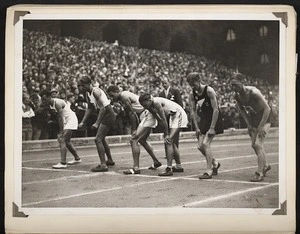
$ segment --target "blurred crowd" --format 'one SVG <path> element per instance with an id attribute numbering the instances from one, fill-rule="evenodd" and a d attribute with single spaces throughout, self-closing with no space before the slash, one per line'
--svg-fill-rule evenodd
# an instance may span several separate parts
<path id="1" fill-rule="evenodd" d="M 182 53 L 172 53 L 165 51 L 143 49 L 119 45 L 118 40 L 114 43 L 109 43 L 102 41 L 94 41 L 70 37 L 60 37 L 42 32 L 29 31 L 24 28 L 23 38 L 23 140 L 53 139 L 57 137 L 58 127 L 56 116 L 48 108 L 41 103 L 39 93 L 46 88 L 50 91 L 52 96 L 66 100 L 76 114 L 80 122 L 87 107 L 86 98 L 78 84 L 78 79 L 84 75 L 89 75 L 94 85 L 106 90 L 111 85 L 117 85 L 120 90 L 128 90 L 139 95 L 142 92 L 148 92 L 157 97 L 162 88 L 161 81 L 166 75 L 169 79 L 171 84 L 181 91 L 185 111 L 190 114 L 188 96 L 191 90 L 186 81 L 186 75 L 190 72 L 199 72 L 203 82 L 213 87 L 217 93 L 218 101 L 224 120 L 225 128 L 243 128 L 244 124 L 235 107 L 235 103 L 229 82 L 235 70 L 227 68 L 216 61 L 212 61 L 200 56 Z M 273 110 L 278 121 L 278 112 L 279 106 L 278 97 L 279 91 L 277 86 L 272 86 L 264 80 L 246 76 L 248 85 L 257 86 L 265 96 Z M 114 108 L 118 114 L 116 126 L 109 135 L 130 134 L 130 123 L 121 104 L 115 103 Z M 76 137 L 94 136 L 95 132 L 88 127 L 76 133 Z M 94 119 L 90 119 L 90 126 L 94 123 L 98 113 L 94 113 Z M 191 124 L 187 130 L 194 130 Z"/>

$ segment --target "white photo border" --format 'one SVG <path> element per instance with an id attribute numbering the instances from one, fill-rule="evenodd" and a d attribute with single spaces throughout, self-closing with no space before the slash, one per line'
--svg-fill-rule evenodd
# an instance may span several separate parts
<path id="1" fill-rule="evenodd" d="M 287 53 L 287 34 L 290 26 L 286 27 L 282 20 L 274 15 L 272 11 L 262 7 L 249 7 L 239 6 L 234 8 L 243 10 L 239 12 L 232 13 L 229 7 L 224 5 L 216 8 L 207 6 L 202 9 L 192 6 L 180 10 L 180 8 L 168 6 L 171 13 L 166 13 L 169 9 L 163 8 L 162 12 L 158 11 L 152 12 L 148 14 L 149 9 L 147 9 L 147 14 L 136 11 L 147 8 L 141 5 L 131 12 L 131 8 L 126 6 L 116 7 L 100 7 L 94 10 L 85 5 L 86 11 L 97 11 L 102 12 L 93 14 L 85 12 L 85 14 L 74 13 L 74 11 L 81 12 L 82 8 L 73 6 L 70 10 L 67 5 L 66 7 L 71 12 L 67 13 L 61 13 L 62 7 L 50 8 L 49 12 L 46 11 L 47 6 L 34 8 L 34 7 L 23 6 L 12 8 L 12 10 L 19 10 L 26 9 L 31 13 L 24 16 L 20 16 L 14 27 L 14 53 L 13 57 L 14 61 L 10 71 L 14 78 L 13 81 L 14 85 L 9 86 L 9 93 L 14 93 L 14 106 L 10 113 L 14 113 L 11 122 L 14 126 L 14 134 L 13 139 L 6 131 L 6 136 L 13 145 L 13 164 L 10 159 L 5 165 L 13 166 L 13 172 L 9 172 L 8 175 L 13 175 L 13 184 L 8 187 L 13 190 L 13 201 L 18 207 L 20 212 L 29 215 L 28 219 L 38 216 L 54 215 L 59 216 L 70 215 L 71 218 L 76 215 L 84 216 L 91 215 L 133 216 L 137 215 L 148 216 L 175 215 L 175 216 L 190 215 L 198 216 L 199 215 L 244 215 L 252 218 L 252 215 L 268 215 L 268 220 L 275 209 L 234 209 L 230 208 L 222 209 L 214 209 L 192 208 L 187 209 L 179 208 L 92 208 L 30 208 L 22 207 L 21 195 L 22 181 L 22 137 L 20 133 L 22 128 L 21 118 L 22 92 L 21 86 L 22 80 L 22 47 L 23 25 L 23 20 L 52 20 L 56 19 L 63 20 L 105 20 L 109 19 L 120 20 L 124 19 L 145 20 L 241 20 L 278 21 L 280 26 L 280 30 L 279 85 L 279 100 L 280 104 L 279 131 L 279 200 L 278 209 L 280 209 L 280 205 L 286 201 L 288 205 L 295 202 L 289 200 L 287 191 L 291 184 L 294 180 L 294 175 L 289 175 L 295 170 L 287 171 L 287 166 L 292 164 L 287 160 L 296 160 L 288 154 L 287 138 L 291 138 L 287 133 L 289 127 L 287 111 L 291 109 L 287 104 L 287 99 L 294 94 L 286 91 L 291 87 L 290 83 L 291 81 L 287 74 L 290 74 L 291 67 L 286 62 L 288 58 Z M 292 10 L 288 7 L 282 9 L 278 6 L 273 8 L 288 12 Z M 293 209 L 287 209 L 287 212 L 293 214 Z M 111 13 L 111 11 L 120 11 L 123 13 Z M 294 187 L 290 191 L 295 194 Z M 189 14 L 185 14 L 188 8 Z M 289 181 L 288 178 L 293 178 L 293 180 Z M 6 82 L 8 78 L 6 73 Z M 221 15 L 220 12 L 224 11 Z"/>

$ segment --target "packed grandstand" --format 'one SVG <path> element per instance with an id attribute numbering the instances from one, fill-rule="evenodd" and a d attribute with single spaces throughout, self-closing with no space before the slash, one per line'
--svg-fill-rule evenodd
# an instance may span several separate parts
<path id="1" fill-rule="evenodd" d="M 122 90 L 128 90 L 139 95 L 143 92 L 148 92 L 157 97 L 162 88 L 161 81 L 163 77 L 167 76 L 172 84 L 180 90 L 185 110 L 189 116 L 189 105 L 188 96 L 191 90 L 186 81 L 186 77 L 189 72 L 198 72 L 203 82 L 212 86 L 217 93 L 218 101 L 223 117 L 225 128 L 242 128 L 243 124 L 235 107 L 235 103 L 229 81 L 236 70 L 224 66 L 217 61 L 213 61 L 201 56 L 183 53 L 173 53 L 166 51 L 151 50 L 120 45 L 117 40 L 114 44 L 103 41 L 94 41 L 72 37 L 60 37 L 42 32 L 31 31 L 24 29 L 23 34 L 23 94 L 28 94 L 31 98 L 36 97 L 44 89 L 57 93 L 57 97 L 65 99 L 71 96 L 75 96 L 75 103 L 72 103 L 72 108 L 78 116 L 79 122 L 83 116 L 86 105 L 85 97 L 77 81 L 84 75 L 89 75 L 92 79 L 95 86 L 99 86 L 105 90 L 112 84 L 116 85 Z M 34 140 L 56 138 L 55 129 L 59 130 L 53 116 L 39 102 L 39 106 L 35 111 L 34 121 L 38 122 L 43 134 L 38 135 Z M 278 125 L 279 93 L 278 86 L 271 85 L 265 80 L 249 76 L 245 76 L 248 85 L 252 85 L 258 87 L 268 101 L 274 112 Z M 111 135 L 120 134 L 130 134 L 129 121 L 120 105 L 115 104 L 118 115 L 116 128 L 112 130 Z M 94 136 L 94 132 L 87 128 L 84 132 L 78 132 L 77 137 L 84 136 Z M 187 130 L 193 130 L 191 123 Z"/>

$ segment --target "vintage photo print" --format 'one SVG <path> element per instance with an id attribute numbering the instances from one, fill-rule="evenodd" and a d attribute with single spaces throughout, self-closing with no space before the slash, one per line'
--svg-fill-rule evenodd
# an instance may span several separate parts
<path id="1" fill-rule="evenodd" d="M 17 6 L 9 10 L 8 27 L 9 45 L 6 60 L 8 72 L 6 79 L 9 98 L 13 101 L 5 116 L 13 130 L 6 132 L 7 143 L 11 144 L 6 152 L 7 168 L 6 185 L 11 195 L 5 206 L 13 211 L 7 224 L 18 222 L 28 224 L 32 221 L 42 220 L 46 215 L 58 220 L 52 223 L 69 222 L 77 217 L 93 217 L 87 221 L 93 226 L 89 231 L 123 231 L 158 231 L 162 229 L 151 227 L 144 229 L 128 225 L 98 229 L 97 224 L 104 225 L 97 218 L 107 215 L 108 223 L 115 217 L 128 220 L 128 224 L 138 222 L 134 217 L 144 218 L 144 222 L 161 217 L 174 217 L 191 224 L 179 229 L 166 227 L 165 232 L 182 231 L 205 231 L 211 229 L 203 226 L 200 230 L 196 220 L 200 217 L 225 217 L 222 222 L 236 216 L 242 218 L 237 230 L 249 230 L 242 226 L 243 218 L 257 220 L 257 216 L 277 224 L 279 217 L 290 221 L 284 231 L 292 230 L 294 219 L 294 168 L 289 167 L 295 159 L 289 146 L 294 136 L 294 88 L 295 50 L 294 46 L 295 22 L 292 8 L 285 6 L 270 8 L 266 6 L 256 7 L 175 6 L 156 9 L 152 6 L 125 6 L 65 7 Z M 74 229 L 63 226 L 61 230 L 51 225 L 51 231 L 68 231 Z M 74 232 L 87 231 L 83 226 Z M 36 227 L 39 231 L 47 230 L 42 227 Z M 270 230 L 265 227 L 255 230 Z"/>

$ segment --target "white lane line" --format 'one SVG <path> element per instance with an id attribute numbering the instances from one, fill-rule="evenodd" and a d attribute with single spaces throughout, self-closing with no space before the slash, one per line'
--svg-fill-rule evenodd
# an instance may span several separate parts
<path id="1" fill-rule="evenodd" d="M 49 171 L 64 172 L 77 172 L 84 173 L 88 173 L 87 171 L 73 170 L 64 169 L 60 169 L 44 168 L 40 168 L 26 167 L 22 167 L 22 169 L 32 170 L 43 171 Z"/>
<path id="2" fill-rule="evenodd" d="M 247 155 L 235 157 L 220 158 L 218 159 L 217 157 L 217 161 L 229 160 L 234 159 L 247 158 L 256 157 L 256 155 L 254 154 L 249 154 L 251 155 Z M 195 163 L 206 162 L 205 160 L 199 160 L 195 161 L 187 162 L 182 162 L 182 165 L 193 164 Z M 184 154 L 184 156 L 180 158 L 182 158 L 186 155 L 197 155 L 201 156 L 199 152 L 194 152 L 196 153 L 192 153 Z M 132 161 L 132 157 L 131 159 L 124 159 L 117 161 L 119 162 Z M 143 155 L 143 156 L 139 158 L 142 159 L 150 157 L 149 155 Z M 92 165 L 96 163 L 94 162 L 90 162 L 88 163 L 83 164 L 85 165 Z M 214 153 L 223 152 L 227 152 L 227 150 L 224 150 L 220 151 L 214 151 Z M 265 155 L 274 155 L 278 154 L 278 152 L 276 153 L 268 153 Z M 150 165 L 146 167 L 142 167 L 139 169 L 147 169 Z"/>
<path id="3" fill-rule="evenodd" d="M 49 202 L 58 201 L 73 198 L 89 195 L 97 194 L 106 192 L 119 190 L 122 189 L 136 187 L 138 186 L 150 184 L 163 182 L 166 181 L 175 180 L 178 178 L 168 178 L 166 179 L 154 181 L 150 181 L 134 184 L 122 186 L 120 186 L 108 189 L 103 189 L 90 192 L 76 194 L 74 195 L 58 197 L 59 198 L 48 199 L 40 201 L 28 203 L 24 203 L 23 206 L 27 206 L 36 205 Z"/>
<path id="4" fill-rule="evenodd" d="M 250 146 L 250 144 L 248 143 L 246 144 L 230 144 L 224 145 L 212 146 L 212 147 L 213 152 L 226 152 L 229 150 L 218 150 L 220 151 L 214 150 L 215 148 L 224 147 L 242 146 L 246 146 L 246 145 Z M 52 158 L 40 159 L 35 159 L 27 160 L 23 160 L 23 163 L 33 162 L 40 161 L 51 161 L 56 160 L 61 158 L 59 157 L 50 157 Z M 118 152 L 112 153 L 113 156 L 116 155 L 132 154 L 132 151 L 126 151 L 124 152 Z M 82 159 L 87 158 L 98 157 L 98 154 L 93 154 L 89 155 L 81 156 Z M 179 148 L 180 152 L 182 150 L 191 150 L 191 147 L 182 147 L 184 148 Z M 159 152 L 163 152 L 166 150 L 164 149 L 160 149 L 158 150 L 154 150 L 154 153 Z M 277 140 L 276 142 L 265 142 L 265 144 L 278 144 Z M 146 153 L 146 151 L 141 147 L 142 148 L 141 153 Z M 195 146 L 196 147 L 192 148 L 198 152 L 197 148 L 196 144 Z M 128 159 L 124 159 L 124 161 L 130 160 Z M 183 154 L 186 155 L 192 155 L 190 154 Z M 237 149 L 238 151 L 238 148 Z"/>
<path id="5" fill-rule="evenodd" d="M 272 183 L 262 182 L 257 182 L 243 181 L 227 180 L 210 179 L 205 180 L 201 180 L 197 178 L 179 177 L 178 177 L 179 179 L 183 178 L 181 179 L 188 180 L 196 181 L 213 182 L 221 182 L 230 183 L 243 184 L 260 185 L 268 185 Z"/>
<path id="6" fill-rule="evenodd" d="M 176 208 L 189 207 L 199 205 L 201 205 L 205 203 L 211 202 L 228 198 L 239 195 L 246 193 L 252 192 L 260 190 L 279 185 L 279 183 L 273 183 L 268 185 L 252 188 L 248 189 L 231 193 L 219 196 L 206 199 L 189 203 L 184 204 L 181 206 L 177 206 L 173 208 Z M 255 183 L 252 184 L 255 185 Z"/>
<path id="7" fill-rule="evenodd" d="M 25 184 L 23 185 L 27 184 L 44 183 L 58 181 L 66 179 L 64 178 L 69 178 L 69 176 L 65 177 L 61 177 L 56 179 L 44 180 L 34 181 L 22 183 Z M 246 167 L 233 169 L 225 170 L 219 170 L 219 173 L 224 173 L 241 170 L 248 169 L 256 168 L 258 166 L 249 166 L 251 167 Z M 37 168 L 23 167 L 24 169 L 35 170 L 55 171 L 60 171 L 62 172 L 67 170 L 65 169 L 57 169 L 41 168 Z M 206 161 L 204 160 L 200 160 L 202 161 L 195 161 L 182 163 L 183 165 L 201 163 L 205 163 Z M 231 157 L 220 159 L 219 160 L 219 161 L 224 160 L 237 159 L 241 158 L 245 158 L 245 156 L 239 156 L 235 157 Z M 66 171 L 74 172 L 91 173 L 87 171 L 72 170 L 68 170 Z M 83 175 L 79 175 L 77 176 L 73 176 L 73 178 L 77 178 L 83 177 Z M 143 170 L 149 168 L 147 167 L 142 167 L 139 169 Z M 278 165 L 278 163 L 272 163 L 269 165 Z M 249 157 L 253 157 L 256 155 L 249 155 L 251 156 L 246 156 Z M 111 172 L 106 172 L 106 174 L 108 174 L 114 171 L 109 171 Z M 188 176 L 188 177 L 199 176 L 197 175 L 193 175 L 192 176 Z M 167 166 L 163 164 L 161 168 Z M 267 155 L 276 154 L 274 153 L 269 153 L 271 154 L 267 154 Z M 149 177 L 158 177 L 156 176 L 148 176 Z M 138 175 L 135 176 L 143 176 L 140 174 Z M 148 175 L 143 175 L 144 177 L 148 177 L 146 176 Z M 120 174 L 116 172 L 115 172 L 115 174 Z M 179 178 L 183 178 L 185 177 L 181 177 Z M 159 169 L 156 170 L 159 171 Z M 119 175 L 124 175 L 122 174 L 121 174 Z"/>
<path id="8" fill-rule="evenodd" d="M 222 161 L 234 159 L 238 159 L 249 158 L 256 157 L 255 153 L 250 155 L 238 156 L 234 157 L 218 158 L 217 157 L 217 161 Z M 197 161 L 183 162 L 180 164 L 184 165 L 193 164 L 206 162 L 206 160 L 195 160 Z M 276 155 L 279 153 L 268 153 L 265 155 Z M 146 169 L 149 167 L 142 167 L 139 169 Z M 166 166 L 167 165 L 162 165 L 162 167 Z M 200 153 L 196 153 L 194 154 L 198 154 Z"/>
<path id="9" fill-rule="evenodd" d="M 241 170 L 238 168 L 237 169 L 223 170 L 219 171 L 219 173 L 225 173 L 235 171 Z M 253 166 L 241 168 L 242 169 L 248 169 L 257 168 L 257 164 L 256 166 Z M 271 163 L 268 165 L 277 165 L 280 163 Z"/>

